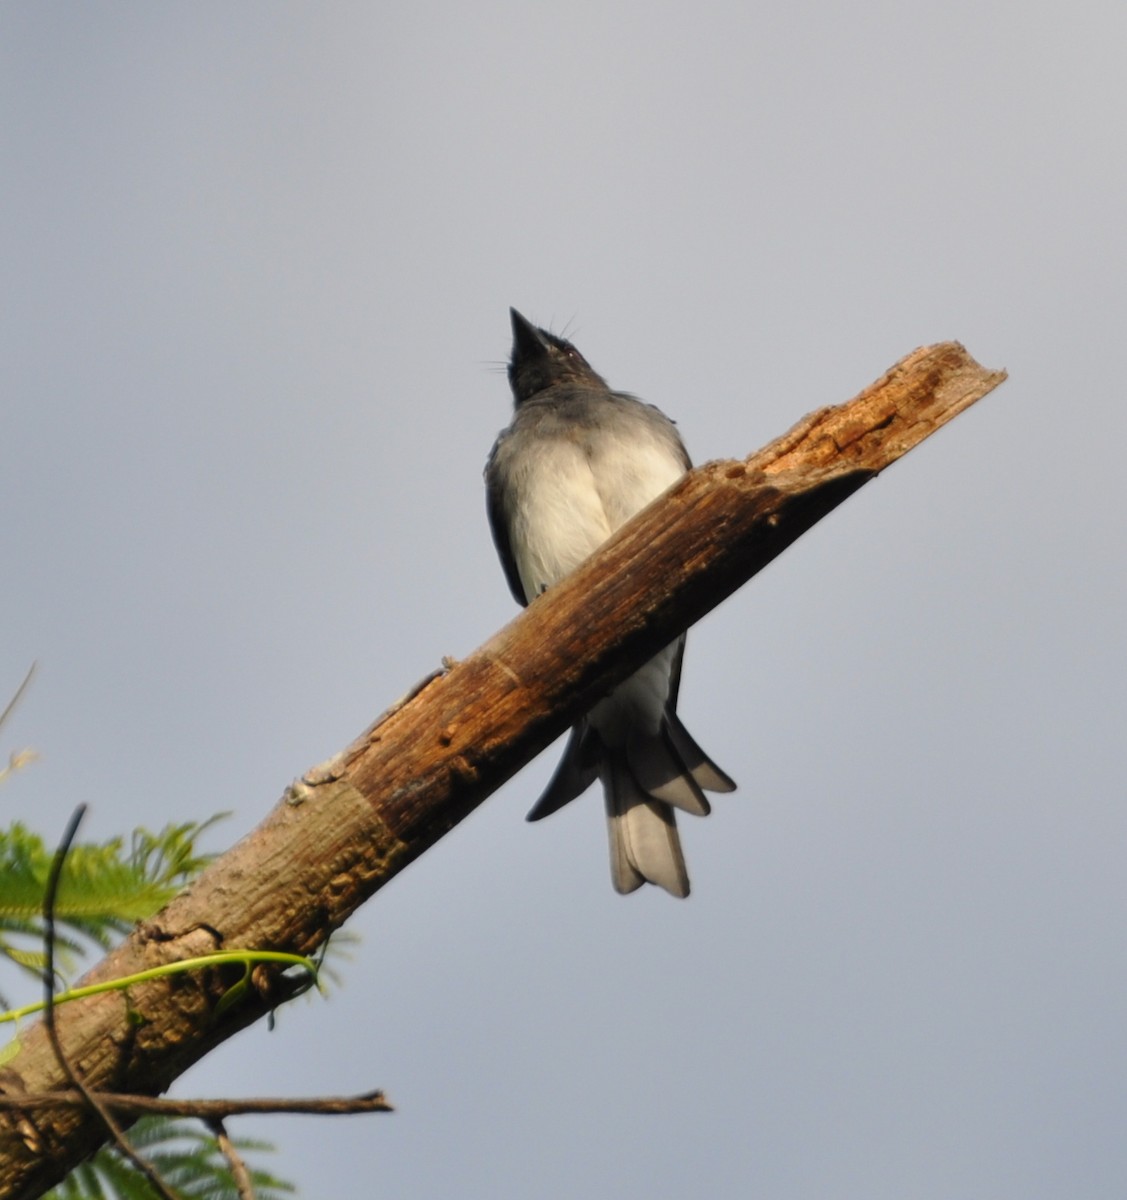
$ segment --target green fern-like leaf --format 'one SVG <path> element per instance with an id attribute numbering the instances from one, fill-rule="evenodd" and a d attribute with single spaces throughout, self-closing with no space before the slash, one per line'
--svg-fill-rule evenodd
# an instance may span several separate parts
<path id="1" fill-rule="evenodd" d="M 206 821 L 169 825 L 156 834 L 142 828 L 134 831 L 127 851 L 123 838 L 74 845 L 67 857 L 56 900 L 56 950 L 60 969 L 70 971 L 87 940 L 106 950 L 137 921 L 152 915 L 198 873 L 211 857 L 198 852 L 197 840 L 219 817 Z M 42 904 L 54 849 L 19 821 L 0 831 L 0 952 L 16 965 L 38 974 L 44 966 Z"/>
<path id="2" fill-rule="evenodd" d="M 237 1190 L 227 1163 L 213 1138 L 188 1120 L 148 1116 L 138 1121 L 128 1133 L 132 1145 L 155 1167 L 171 1188 L 185 1200 L 238 1200 Z M 87 1163 L 75 1169 L 59 1186 L 47 1193 L 47 1200 L 154 1200 L 155 1194 L 145 1177 L 115 1149 L 105 1147 Z M 232 1139 L 249 1170 L 258 1200 L 281 1200 L 294 1194 L 294 1186 L 250 1162 L 250 1155 L 274 1151 L 273 1145 L 257 1139 Z"/>

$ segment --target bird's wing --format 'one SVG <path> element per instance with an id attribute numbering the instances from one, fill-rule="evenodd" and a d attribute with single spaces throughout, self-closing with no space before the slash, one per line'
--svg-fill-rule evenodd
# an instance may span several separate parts
<path id="1" fill-rule="evenodd" d="M 672 660 L 668 695 L 666 703 L 667 710 L 672 713 L 676 711 L 682 670 L 682 665 L 686 641 L 686 635 L 682 634 L 678 641 Z"/>
<path id="2" fill-rule="evenodd" d="M 511 544 L 502 475 L 497 463 L 498 452 L 501 446 L 503 435 L 495 444 L 485 471 L 487 512 L 493 539 L 510 589 L 519 604 L 525 605 L 529 602 L 525 595 Z"/>

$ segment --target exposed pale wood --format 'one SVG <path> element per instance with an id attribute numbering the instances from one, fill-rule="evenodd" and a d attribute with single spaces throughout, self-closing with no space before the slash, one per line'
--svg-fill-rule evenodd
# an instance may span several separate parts
<path id="1" fill-rule="evenodd" d="M 116 978 L 174 959 L 242 946 L 310 954 L 366 900 L 539 752 L 599 696 L 751 577 L 838 503 L 1006 377 L 979 367 L 958 344 L 948 343 L 916 350 L 849 404 L 820 410 L 746 460 L 711 462 L 692 472 L 621 531 L 570 578 L 540 598 L 471 656 L 428 679 L 340 754 L 294 783 L 261 825 L 217 861 L 155 919 L 141 926 L 87 976 L 86 982 Z M 287 996 L 293 984 L 260 967 L 248 1000 L 217 1016 L 217 1000 L 236 979 L 220 971 L 160 979 L 120 994 L 95 997 L 59 1009 L 59 1029 L 69 1053 L 93 1088 L 158 1095 L 190 1065 Z M 0 1115 L 0 1200 L 39 1195 L 96 1146 L 100 1131 L 85 1113 L 71 1108 Z M 0 1094 L 58 1090 L 66 1086 L 39 1026 L 25 1030 L 21 1050 L 0 1074 Z"/>

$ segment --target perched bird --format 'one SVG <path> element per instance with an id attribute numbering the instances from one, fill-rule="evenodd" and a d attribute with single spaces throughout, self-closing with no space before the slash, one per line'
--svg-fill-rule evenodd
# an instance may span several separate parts
<path id="1" fill-rule="evenodd" d="M 508 370 L 516 410 L 511 424 L 498 437 L 486 466 L 487 506 L 493 536 L 510 588 L 519 603 L 526 604 L 572 571 L 626 521 L 673 484 L 692 465 L 674 424 L 657 409 L 625 393 L 612 391 L 571 343 L 536 326 L 511 309 L 513 344 Z M 572 730 L 561 764 L 527 819 L 538 821 L 577 797 L 598 778 L 605 789 L 613 885 L 621 893 L 630 893 L 648 881 L 681 898 L 690 892 L 673 807 L 701 816 L 710 812 L 703 791 L 730 792 L 736 784 L 705 755 L 675 714 L 685 639 L 682 635 L 604 697 Z"/>

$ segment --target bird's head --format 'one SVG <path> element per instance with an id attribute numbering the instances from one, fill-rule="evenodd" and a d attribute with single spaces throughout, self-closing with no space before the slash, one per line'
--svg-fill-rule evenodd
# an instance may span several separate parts
<path id="1" fill-rule="evenodd" d="M 607 383 L 593 370 L 579 351 L 568 341 L 533 325 L 515 309 L 510 309 L 513 334 L 513 345 L 508 367 L 508 376 L 516 404 L 520 405 L 545 389 L 560 383 L 578 383 L 605 388 Z"/>

